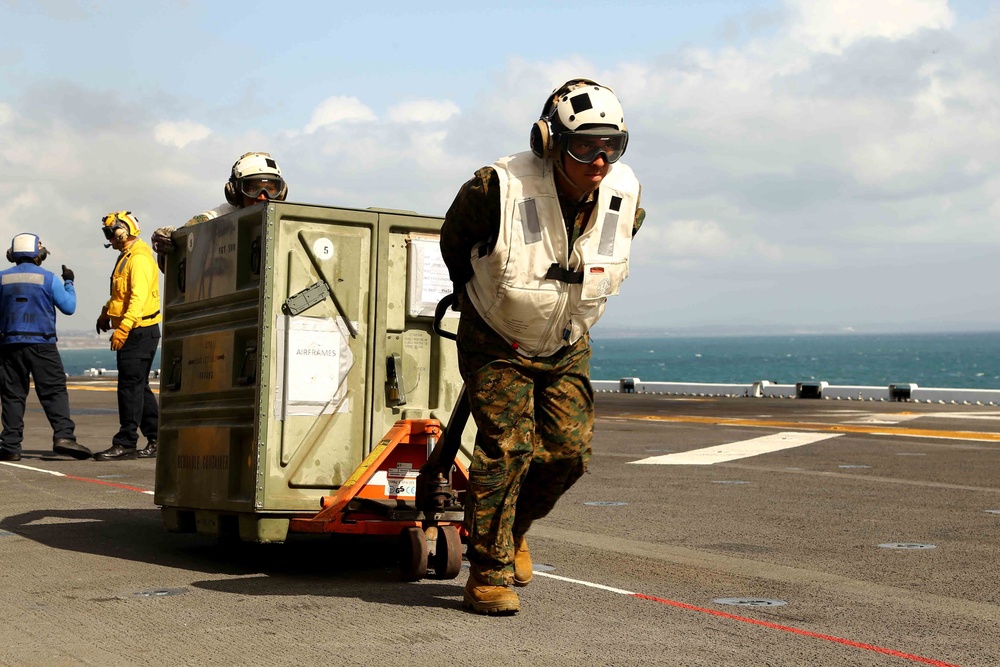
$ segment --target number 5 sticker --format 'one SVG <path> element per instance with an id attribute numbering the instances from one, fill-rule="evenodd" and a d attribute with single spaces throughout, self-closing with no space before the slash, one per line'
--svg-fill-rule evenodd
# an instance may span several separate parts
<path id="1" fill-rule="evenodd" d="M 334 247 L 332 241 L 329 239 L 324 237 L 316 240 L 313 244 L 313 255 L 320 261 L 333 259 L 334 255 Z"/>

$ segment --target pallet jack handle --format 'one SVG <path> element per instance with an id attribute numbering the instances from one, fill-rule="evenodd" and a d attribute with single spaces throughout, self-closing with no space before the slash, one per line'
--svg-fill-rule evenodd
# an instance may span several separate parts
<path id="1" fill-rule="evenodd" d="M 435 445 L 426 462 L 421 468 L 417 480 L 417 506 L 427 514 L 437 513 L 457 504 L 457 497 L 451 487 L 450 472 L 461 445 L 462 435 L 470 414 L 470 408 L 466 389 L 464 383 L 443 434 Z M 441 327 L 441 322 L 447 310 L 455 301 L 455 294 L 448 294 L 436 306 L 433 326 L 435 333 L 444 338 L 456 340 L 457 336 Z"/>
<path id="2" fill-rule="evenodd" d="M 433 326 L 434 331 L 440 336 L 451 340 L 457 340 L 457 335 L 450 332 L 442 328 L 441 324 L 444 316 L 449 308 L 455 303 L 455 294 L 448 294 L 436 305 Z"/>

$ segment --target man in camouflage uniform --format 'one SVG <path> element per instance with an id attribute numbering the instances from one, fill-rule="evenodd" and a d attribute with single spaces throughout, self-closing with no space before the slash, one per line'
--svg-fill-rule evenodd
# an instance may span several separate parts
<path id="1" fill-rule="evenodd" d="M 629 138 L 618 99 L 610 89 L 585 79 L 574 79 L 552 92 L 531 132 L 531 151 L 504 158 L 479 170 L 460 190 L 442 225 L 441 250 L 454 284 L 461 316 L 457 339 L 460 370 L 467 388 L 472 415 L 478 428 L 466 502 L 470 577 L 465 589 L 464 604 L 477 613 L 508 614 L 519 611 L 519 597 L 509 586 L 527 586 L 533 574 L 525 535 L 533 521 L 549 513 L 561 495 L 582 476 L 590 458 L 595 405 L 589 377 L 590 348 L 588 332 L 627 275 L 630 241 L 645 216 L 639 205 L 640 186 L 630 168 L 618 161 Z"/>

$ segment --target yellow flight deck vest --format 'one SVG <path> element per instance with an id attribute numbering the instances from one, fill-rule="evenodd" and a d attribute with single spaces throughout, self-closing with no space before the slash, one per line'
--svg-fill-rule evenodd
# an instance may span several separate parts
<path id="1" fill-rule="evenodd" d="M 608 296 L 616 295 L 629 271 L 629 254 L 640 186 L 631 169 L 620 162 L 611 165 L 599 188 L 597 203 L 580 237 L 570 250 L 556 188 L 551 160 L 541 160 L 530 151 L 499 159 L 492 167 L 498 175 L 501 200 L 501 218 L 498 238 L 490 251 L 489 242 L 476 245 L 472 251 L 473 277 L 466 286 L 467 295 L 483 319 L 524 357 L 549 356 L 580 339 L 602 316 Z"/>
<path id="2" fill-rule="evenodd" d="M 106 305 L 107 315 L 111 317 L 113 327 L 129 331 L 133 328 L 149 326 L 159 323 L 162 319 L 160 311 L 159 274 L 156 260 L 149 245 L 139 238 L 121 253 L 111 276 L 111 296 Z"/>

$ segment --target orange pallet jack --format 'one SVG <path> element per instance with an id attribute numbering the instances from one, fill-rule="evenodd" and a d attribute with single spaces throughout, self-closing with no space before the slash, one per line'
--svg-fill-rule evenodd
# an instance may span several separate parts
<path id="1" fill-rule="evenodd" d="M 321 498 L 321 512 L 312 517 L 290 519 L 289 532 L 357 534 L 387 536 L 398 535 L 400 573 L 403 581 L 416 581 L 427 576 L 430 568 L 437 579 L 453 579 L 461 572 L 464 509 L 461 502 L 468 487 L 468 471 L 457 458 L 463 431 L 469 416 L 467 395 L 463 387 L 446 429 L 435 419 L 397 421 L 335 495 Z M 437 305 L 433 329 L 442 337 L 454 339 L 455 335 L 440 328 L 440 321 L 454 297 L 450 294 Z M 414 483 L 406 474 L 413 470 L 419 470 Z"/>

